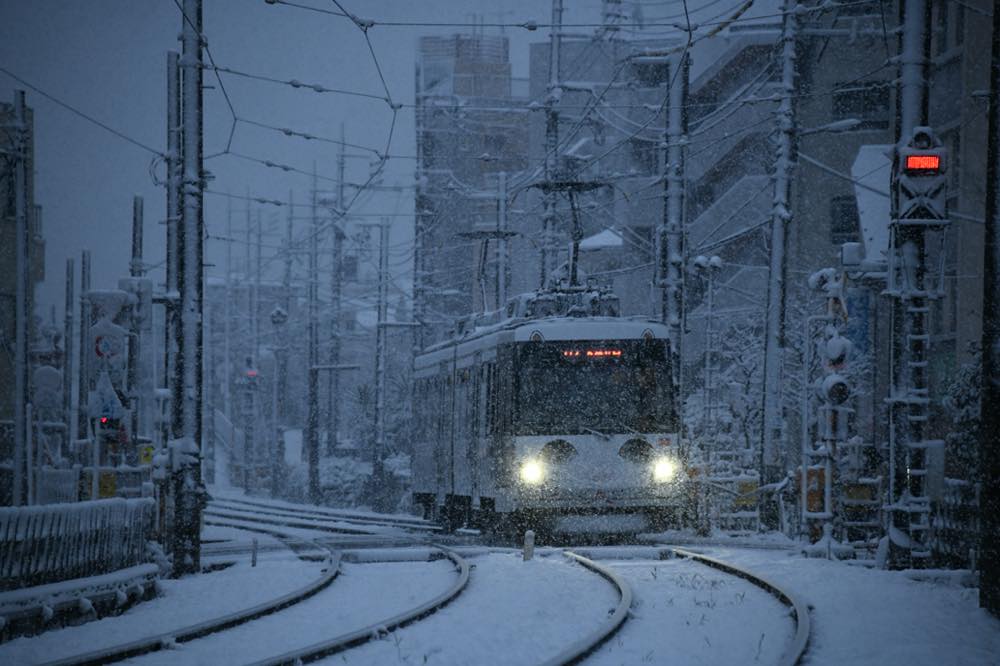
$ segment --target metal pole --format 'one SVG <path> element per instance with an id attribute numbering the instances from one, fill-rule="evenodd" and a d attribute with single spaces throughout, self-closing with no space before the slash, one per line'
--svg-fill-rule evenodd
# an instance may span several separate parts
<path id="1" fill-rule="evenodd" d="M 182 107 L 184 124 L 183 151 L 183 220 L 178 237 L 180 294 L 181 358 L 183 381 L 181 416 L 183 446 L 186 459 L 177 479 L 175 500 L 174 575 L 193 573 L 200 571 L 201 473 L 202 398 L 203 389 L 202 336 L 203 263 L 202 96 L 203 92 L 202 31 L 202 0 L 184 0 L 183 7 Z"/>
<path id="2" fill-rule="evenodd" d="M 389 218 L 382 218 L 380 226 L 380 247 L 376 341 L 374 414 L 375 430 L 373 453 L 373 485 L 374 495 L 373 508 L 377 511 L 387 511 L 384 483 L 385 483 L 383 461 L 385 446 L 385 405 L 386 383 L 385 334 L 387 318 L 389 232 Z"/>
<path id="3" fill-rule="evenodd" d="M 89 358 L 91 351 L 88 342 L 91 324 L 90 303 L 87 295 L 90 289 L 90 250 L 82 250 L 81 255 L 79 346 L 79 360 L 77 398 L 78 415 L 77 428 L 77 439 L 86 440 L 90 434 L 88 425 L 89 421 L 87 402 L 89 390 Z"/>
<path id="4" fill-rule="evenodd" d="M 310 500 L 317 505 L 320 500 L 319 457 L 319 414 L 318 373 L 315 369 L 318 363 L 318 244 L 319 226 L 317 212 L 317 186 L 314 166 L 313 186 L 311 193 L 311 221 L 309 237 L 307 306 L 308 314 L 308 365 L 310 369 L 308 380 L 308 407 L 306 444 L 308 464 L 308 488 Z"/>
<path id="5" fill-rule="evenodd" d="M 290 315 L 292 296 L 291 286 L 292 272 L 292 243 L 294 208 L 292 191 L 289 190 L 289 205 L 284 246 L 283 300 L 282 306 L 286 313 Z M 288 373 L 287 368 L 288 352 L 290 345 L 283 340 L 281 344 L 281 366 L 279 370 L 279 413 L 284 421 L 287 415 L 285 397 L 287 393 L 287 381 Z"/>
<path id="6" fill-rule="evenodd" d="M 774 191 L 771 225 L 769 273 L 765 341 L 762 444 L 760 457 L 761 475 L 765 484 L 775 482 L 782 476 L 785 457 L 782 447 L 783 429 L 781 376 L 784 350 L 784 318 L 786 282 L 786 229 L 792 218 L 790 207 L 790 196 L 795 145 L 796 48 L 798 23 L 795 0 L 786 0 L 784 4 L 782 38 L 782 94 L 776 117 L 779 130 L 777 157 L 775 162 Z M 763 517 L 773 528 L 777 523 L 775 513 L 770 511 Z"/>
<path id="7" fill-rule="evenodd" d="M 15 166 L 14 170 L 16 255 L 15 306 L 14 442 L 13 505 L 18 506 L 25 501 L 23 477 L 25 472 L 27 425 L 25 410 L 28 401 L 29 363 L 28 354 L 30 313 L 29 308 L 29 272 L 30 268 L 29 247 L 30 232 L 27 211 L 27 117 L 24 90 L 16 90 L 14 99 L 15 115 Z"/>
<path id="8" fill-rule="evenodd" d="M 67 258 L 66 263 L 64 331 L 63 394 L 63 408 L 66 427 L 65 432 L 66 452 L 72 451 L 75 428 L 77 421 L 77 404 L 73 390 L 73 377 L 74 355 L 73 349 L 74 333 L 74 318 L 73 313 L 75 296 L 74 291 L 75 266 L 73 258 Z"/>
<path id="9" fill-rule="evenodd" d="M 561 95 L 560 70 L 561 27 L 563 10 L 562 0 L 552 0 L 552 28 L 550 40 L 548 93 L 545 101 L 546 115 L 544 176 L 547 183 L 555 180 L 558 167 L 558 144 L 559 116 L 557 105 Z M 540 269 L 540 286 L 544 288 L 554 253 L 553 242 L 553 231 L 556 219 L 556 191 L 550 187 L 544 194 L 543 229 Z"/>
<path id="10" fill-rule="evenodd" d="M 989 100 L 989 126 L 987 146 L 987 185 L 984 254 L 983 349 L 980 440 L 980 455 L 982 487 L 980 498 L 980 605 L 1000 618 L 1000 411 L 996 407 L 1000 402 L 1000 167 L 997 163 L 1000 158 L 1000 54 L 1000 12 L 993 11 L 992 47 Z"/>
<path id="11" fill-rule="evenodd" d="M 930 539 L 930 499 L 926 493 L 926 424 L 929 413 L 929 386 L 926 368 L 929 348 L 927 263 L 926 258 L 926 227 L 901 221 L 897 188 L 893 186 L 890 249 L 890 294 L 893 298 L 892 385 L 890 399 L 890 455 L 895 460 L 891 504 L 901 508 L 892 512 L 892 525 L 910 537 L 910 548 L 899 548 L 890 540 L 890 559 L 893 567 L 927 567 L 931 556 Z M 929 23 L 930 4 L 923 0 L 906 0 L 900 6 L 902 31 L 900 37 L 900 78 L 897 126 L 897 149 L 894 158 L 894 174 L 899 170 L 899 147 L 910 139 L 916 127 L 926 125 L 928 117 Z"/>
<path id="12" fill-rule="evenodd" d="M 35 486 L 34 482 L 35 474 L 35 464 L 33 428 L 33 412 L 32 405 L 29 401 L 25 406 L 26 419 L 25 438 L 26 442 L 25 449 L 26 488 L 27 504 L 31 505 L 35 504 Z"/>
<path id="13" fill-rule="evenodd" d="M 253 329 L 254 360 L 256 365 L 260 367 L 261 327 L 261 300 L 262 262 L 262 212 L 258 208 L 255 220 L 255 241 L 254 284 L 252 305 L 253 313 L 252 317 Z"/>

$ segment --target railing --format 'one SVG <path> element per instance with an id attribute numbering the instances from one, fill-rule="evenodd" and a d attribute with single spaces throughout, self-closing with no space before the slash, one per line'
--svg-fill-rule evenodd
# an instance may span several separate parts
<path id="1" fill-rule="evenodd" d="M 106 573 L 147 562 L 146 544 L 154 509 L 153 499 L 115 499 L 0 509 L 0 590 L 13 589 Z"/>

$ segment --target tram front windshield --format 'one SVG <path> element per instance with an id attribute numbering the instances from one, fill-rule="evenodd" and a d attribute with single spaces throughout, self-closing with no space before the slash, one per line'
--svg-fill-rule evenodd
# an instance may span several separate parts
<path id="1" fill-rule="evenodd" d="M 558 342 L 530 343 L 523 346 L 519 355 L 517 402 L 515 429 L 517 434 L 528 435 L 642 432 L 668 432 L 671 408 L 669 374 L 662 341 Z"/>

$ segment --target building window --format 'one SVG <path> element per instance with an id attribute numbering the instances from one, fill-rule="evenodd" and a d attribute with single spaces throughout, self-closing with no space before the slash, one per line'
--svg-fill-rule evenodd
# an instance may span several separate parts
<path id="1" fill-rule="evenodd" d="M 342 255 L 342 262 L 341 279 L 350 282 L 357 281 L 358 277 L 358 257 L 354 255 Z"/>
<path id="2" fill-rule="evenodd" d="M 832 244 L 839 245 L 849 242 L 857 242 L 859 238 L 860 219 L 854 196 L 842 196 L 831 199 L 831 211 L 830 236 Z"/>
<path id="3" fill-rule="evenodd" d="M 833 112 L 834 120 L 840 120 L 852 118 L 857 119 L 862 122 L 856 129 L 888 129 L 890 114 L 890 97 L 887 82 L 868 82 L 857 84 L 839 84 L 833 96 Z"/>

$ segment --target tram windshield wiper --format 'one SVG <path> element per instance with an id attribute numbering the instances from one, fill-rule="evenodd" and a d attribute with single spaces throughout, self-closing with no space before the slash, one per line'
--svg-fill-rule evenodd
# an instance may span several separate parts
<path id="1" fill-rule="evenodd" d="M 590 428 L 584 427 L 580 428 L 585 431 L 599 436 L 605 440 L 610 442 L 611 437 L 607 434 Z"/>

